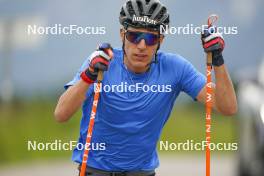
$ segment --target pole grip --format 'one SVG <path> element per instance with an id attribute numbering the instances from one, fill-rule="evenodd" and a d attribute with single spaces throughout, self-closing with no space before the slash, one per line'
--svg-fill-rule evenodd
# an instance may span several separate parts
<path id="1" fill-rule="evenodd" d="M 207 55 L 207 65 L 212 65 L 212 52 L 208 52 Z"/>
<path id="2" fill-rule="evenodd" d="M 103 79 L 103 71 L 101 70 L 99 70 L 97 78 L 98 82 L 101 82 Z"/>
<path id="3" fill-rule="evenodd" d="M 99 70 L 97 78 L 97 80 L 99 83 L 102 82 L 103 78 L 103 71 L 101 70 Z M 110 61 L 112 59 L 114 55 L 112 49 L 107 49 L 106 51 L 110 57 L 111 58 Z"/>

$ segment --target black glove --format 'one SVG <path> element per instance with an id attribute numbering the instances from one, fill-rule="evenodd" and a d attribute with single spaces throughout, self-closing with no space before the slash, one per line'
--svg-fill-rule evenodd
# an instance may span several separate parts
<path id="1" fill-rule="evenodd" d="M 223 49 L 224 51 L 225 43 L 221 33 L 218 33 L 216 27 L 212 26 L 212 27 L 205 29 L 201 35 L 201 38 L 203 46 L 205 52 L 212 52 L 212 65 L 215 66 L 220 66 L 224 64 L 224 60 L 222 54 Z"/>
<path id="2" fill-rule="evenodd" d="M 90 62 L 89 66 L 86 70 L 81 73 L 81 76 L 82 80 L 89 84 L 93 83 L 96 81 L 99 70 L 104 71 L 106 71 L 108 68 L 109 63 L 113 56 L 113 50 L 110 44 L 108 43 L 104 43 L 100 44 L 95 52 L 94 51 L 90 57 Z"/>

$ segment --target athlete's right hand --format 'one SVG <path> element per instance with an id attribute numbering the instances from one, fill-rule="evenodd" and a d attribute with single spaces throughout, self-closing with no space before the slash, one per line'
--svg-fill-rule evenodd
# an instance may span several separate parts
<path id="1" fill-rule="evenodd" d="M 96 81 L 99 70 L 104 71 L 106 71 L 108 68 L 109 63 L 113 56 L 113 50 L 110 44 L 108 43 L 104 43 L 100 44 L 95 52 L 93 52 L 90 58 L 90 62 L 89 66 L 86 70 L 81 73 L 81 76 L 82 80 L 89 84 L 91 84 L 95 82 Z"/>

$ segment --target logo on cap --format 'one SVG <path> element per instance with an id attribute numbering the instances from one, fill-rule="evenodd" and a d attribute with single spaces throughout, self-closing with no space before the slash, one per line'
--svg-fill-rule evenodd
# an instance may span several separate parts
<path id="1" fill-rule="evenodd" d="M 134 15 L 133 16 L 133 20 L 131 21 L 136 22 L 142 22 L 151 24 L 156 25 L 157 23 L 157 21 L 149 18 L 148 16 L 141 16 L 143 17 L 139 16 L 141 17 Z"/>

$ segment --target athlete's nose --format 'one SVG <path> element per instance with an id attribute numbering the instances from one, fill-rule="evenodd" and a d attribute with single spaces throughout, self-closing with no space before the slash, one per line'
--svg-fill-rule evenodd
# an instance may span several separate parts
<path id="1" fill-rule="evenodd" d="M 137 45 L 138 49 L 145 49 L 147 47 L 146 43 L 144 39 L 141 39 L 139 43 Z"/>

